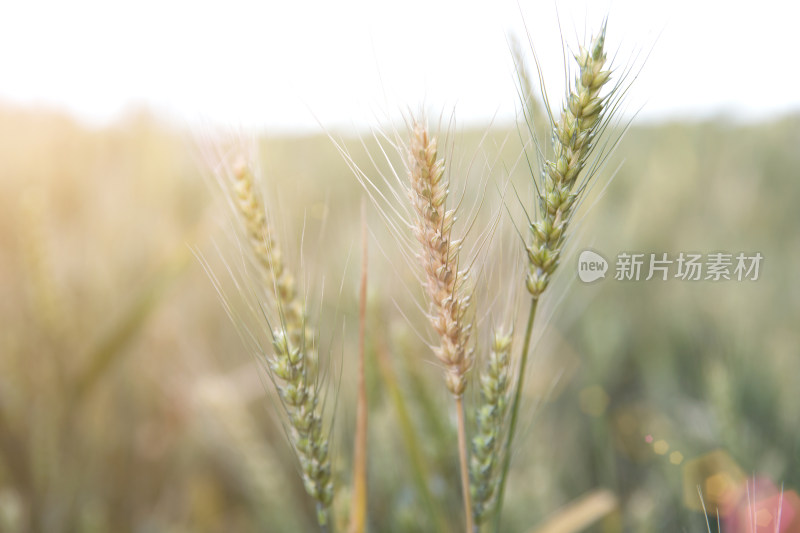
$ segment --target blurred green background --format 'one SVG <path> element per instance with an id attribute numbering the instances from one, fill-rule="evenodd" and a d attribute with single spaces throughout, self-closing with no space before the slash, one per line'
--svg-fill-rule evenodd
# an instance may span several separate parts
<path id="1" fill-rule="evenodd" d="M 0 119 L 0 532 L 188 532 L 313 531 L 314 516 L 284 434 L 271 386 L 238 337 L 197 254 L 222 276 L 237 257 L 225 196 L 209 179 L 195 138 L 146 114 L 133 114 L 109 127 L 90 129 L 52 112 L 1 108 Z M 613 276 L 589 286 L 576 280 L 576 257 L 565 260 L 539 320 L 503 521 L 506 531 L 570 531 L 538 528 L 563 506 L 592 491 L 607 488 L 619 504 L 589 527 L 589 531 L 706 531 L 698 487 L 714 523 L 718 507 L 729 514 L 722 531 L 752 531 L 731 517 L 743 510 L 729 495 L 755 479 L 765 498 L 783 487 L 787 503 L 800 485 L 799 395 L 800 229 L 800 115 L 739 123 L 721 116 L 701 122 L 634 124 L 613 154 L 571 246 L 576 252 L 588 246 L 612 260 L 620 253 L 759 252 L 764 256 L 758 281 L 614 281 Z M 370 404 L 369 513 L 370 531 L 435 531 L 437 517 L 457 532 L 461 519 L 451 405 L 425 340 L 427 327 L 417 302 L 414 276 L 374 207 L 370 207 L 369 322 L 367 372 Z M 352 456 L 359 241 L 358 205 L 365 193 L 327 137 L 262 137 L 257 140 L 265 194 L 291 264 L 300 274 L 332 368 L 337 521 L 345 523 Z M 452 181 L 470 200 L 485 194 L 479 225 L 500 213 L 493 245 L 479 254 L 477 351 L 480 365 L 490 326 L 524 310 L 524 260 L 514 224 L 525 230 L 514 191 L 528 203 L 531 187 L 514 126 L 458 131 L 452 137 Z M 425 508 L 410 457 L 415 448 L 438 512 Z M 375 168 L 358 139 L 343 138 L 356 161 L 368 173 Z M 785 505 L 781 531 L 800 531 Z M 616 168 L 618 173 L 600 198 L 598 194 Z"/>

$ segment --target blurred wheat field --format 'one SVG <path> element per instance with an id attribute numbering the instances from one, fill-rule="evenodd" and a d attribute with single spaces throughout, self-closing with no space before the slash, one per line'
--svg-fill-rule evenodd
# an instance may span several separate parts
<path id="1" fill-rule="evenodd" d="M 1 108 L 0 117 L 0 532 L 184 532 L 314 531 L 314 516 L 279 418 L 272 385 L 242 344 L 196 254 L 206 259 L 216 272 L 226 272 L 221 257 L 232 250 L 224 197 L 209 184 L 191 132 L 181 131 L 147 114 L 132 115 L 107 128 L 91 129 L 53 112 Z M 707 531 L 698 485 L 712 523 L 726 487 L 756 482 L 770 498 L 782 487 L 786 502 L 795 502 L 800 484 L 799 418 L 800 362 L 799 209 L 800 115 L 756 123 L 737 123 L 720 117 L 711 121 L 633 125 L 607 165 L 618 173 L 581 224 L 576 249 L 591 247 L 611 259 L 620 252 L 760 252 L 764 257 L 760 278 L 755 282 L 614 281 L 585 285 L 576 279 L 574 257 L 564 262 L 555 292 L 547 296 L 553 319 L 537 331 L 505 507 L 504 531 L 541 531 L 558 510 L 594 490 L 607 489 L 615 504 L 585 531 Z M 460 515 L 459 495 L 447 489 L 458 474 L 457 452 L 447 445 L 455 436 L 455 421 L 424 337 L 425 319 L 408 288 L 415 283 L 376 212 L 370 211 L 367 371 L 369 413 L 369 531 L 435 531 Z M 336 423 L 332 438 L 333 473 L 338 490 L 334 506 L 338 527 L 346 523 L 354 425 L 359 231 L 358 207 L 364 192 L 331 141 L 326 136 L 282 137 L 264 135 L 257 140 L 264 188 L 290 263 L 303 266 L 301 279 L 334 374 Z M 486 194 L 487 212 L 502 211 L 500 184 L 508 177 L 523 199 L 531 190 L 514 127 L 453 132 L 454 168 L 472 170 L 459 175 L 467 203 Z M 482 270 L 489 287 L 525 276 L 511 218 L 519 212 L 510 186 L 496 236 L 504 258 Z M 444 521 L 424 510 L 403 432 L 413 433 L 434 502 Z M 370 168 L 366 150 L 355 137 L 343 139 L 360 166 Z M 720 531 L 750 531 L 743 520 L 723 520 Z M 784 515 L 782 531 L 800 531 L 798 519 Z M 491 302 L 491 290 L 477 296 Z"/>

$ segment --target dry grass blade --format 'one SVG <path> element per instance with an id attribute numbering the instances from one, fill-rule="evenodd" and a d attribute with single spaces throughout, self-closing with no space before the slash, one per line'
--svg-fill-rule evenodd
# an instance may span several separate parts
<path id="1" fill-rule="evenodd" d="M 368 250 L 367 241 L 366 207 L 362 198 L 361 210 L 362 214 L 362 268 L 360 284 L 359 307 L 359 344 L 358 391 L 354 456 L 353 479 L 349 533 L 361 533 L 365 531 L 367 515 L 367 442 L 368 406 L 365 373 L 365 346 L 366 324 L 367 284 Z"/>
<path id="2" fill-rule="evenodd" d="M 607 489 L 599 489 L 583 496 L 564 507 L 554 514 L 542 525 L 532 529 L 530 533 L 576 533 L 585 529 L 618 508 L 618 502 L 616 496 Z"/>

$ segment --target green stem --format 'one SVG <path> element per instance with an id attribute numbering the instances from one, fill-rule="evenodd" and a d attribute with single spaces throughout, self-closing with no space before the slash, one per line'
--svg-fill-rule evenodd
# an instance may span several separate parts
<path id="1" fill-rule="evenodd" d="M 317 521 L 320 529 L 320 533 L 329 533 L 328 524 L 328 512 L 326 508 L 322 504 L 318 502 L 316 506 Z"/>
<path id="2" fill-rule="evenodd" d="M 535 316 L 538 302 L 538 298 L 533 298 L 531 304 L 524 339 L 518 373 L 513 402 L 511 408 L 511 416 L 510 423 L 503 451 L 503 464 L 498 486 L 497 498 L 495 503 L 494 516 L 494 533 L 499 533 L 503 501 L 507 476 L 510 468 L 511 454 L 511 446 L 514 436 L 518 419 L 519 406 L 521 398 L 524 381 L 526 367 Z"/>
<path id="3" fill-rule="evenodd" d="M 458 441 L 463 502 L 465 513 L 465 529 L 466 533 L 473 533 L 473 514 L 471 502 L 467 446 L 466 433 L 466 427 L 462 397 L 460 395 L 456 400 L 458 427 Z"/>

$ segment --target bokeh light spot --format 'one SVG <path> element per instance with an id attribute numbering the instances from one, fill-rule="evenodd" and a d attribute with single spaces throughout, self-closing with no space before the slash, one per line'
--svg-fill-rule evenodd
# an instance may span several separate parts
<path id="1" fill-rule="evenodd" d="M 736 490 L 736 483 L 730 473 L 726 472 L 720 472 L 708 477 L 704 486 L 704 496 L 715 502 L 722 502 L 732 491 Z"/>
<path id="2" fill-rule="evenodd" d="M 800 533 L 800 496 L 793 490 L 781 490 L 768 478 L 761 477 L 748 480 L 737 487 L 736 496 L 720 513 L 723 518 L 722 531 L 726 533 Z"/>
<path id="3" fill-rule="evenodd" d="M 700 511 L 704 511 L 704 506 L 709 513 L 715 514 L 717 509 L 722 509 L 729 505 L 732 498 L 736 498 L 737 488 L 745 482 L 746 478 L 742 470 L 725 450 L 716 450 L 697 458 L 686 462 L 683 467 L 683 481 L 684 503 L 688 508 Z M 702 502 L 698 492 L 698 487 L 703 490 Z"/>
<path id="4" fill-rule="evenodd" d="M 764 508 L 760 508 L 756 513 L 756 525 L 759 527 L 764 527 L 768 526 L 772 523 L 773 519 L 772 512 Z"/>
<path id="5" fill-rule="evenodd" d="M 669 444 L 664 440 L 659 440 L 654 443 L 653 448 L 655 453 L 659 455 L 664 455 L 668 452 L 669 448 Z"/>

